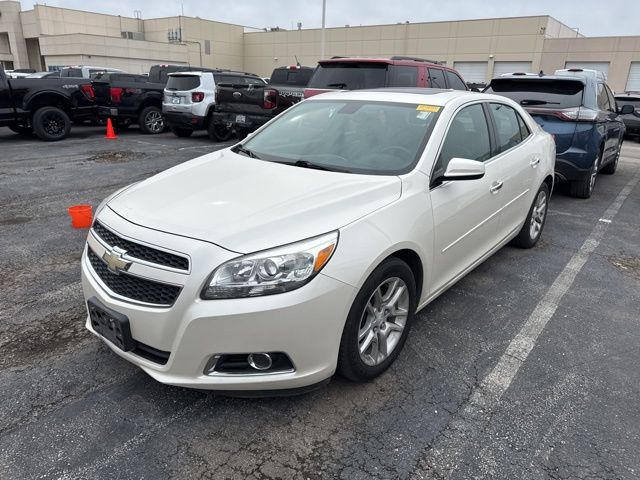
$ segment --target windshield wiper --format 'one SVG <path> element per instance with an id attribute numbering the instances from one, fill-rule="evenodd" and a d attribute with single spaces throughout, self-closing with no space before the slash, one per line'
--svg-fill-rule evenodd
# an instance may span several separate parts
<path id="1" fill-rule="evenodd" d="M 560 102 L 550 102 L 542 100 L 532 100 L 524 99 L 526 100 L 521 100 L 520 103 L 522 105 L 537 105 L 556 104 L 560 104 Z"/>
<path id="2" fill-rule="evenodd" d="M 240 153 L 251 158 L 260 159 L 260 157 L 255 153 L 251 150 L 246 148 L 241 144 L 240 144 L 235 147 L 231 149 L 236 153 Z"/>
<path id="3" fill-rule="evenodd" d="M 327 87 L 346 88 L 346 83 L 330 83 L 332 84 L 327 84 Z"/>
<path id="4" fill-rule="evenodd" d="M 330 167 L 323 165 L 307 161 L 308 160 L 298 160 L 292 163 L 286 163 L 293 166 L 294 166 L 325 171 L 329 171 L 343 173 L 351 173 L 351 171 L 347 169 L 344 169 L 336 167 Z"/>

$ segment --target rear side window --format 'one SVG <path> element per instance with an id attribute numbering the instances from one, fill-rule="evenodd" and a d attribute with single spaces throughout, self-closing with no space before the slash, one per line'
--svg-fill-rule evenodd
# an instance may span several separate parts
<path id="1" fill-rule="evenodd" d="M 510 106 L 498 103 L 491 103 L 490 108 L 496 125 L 497 143 L 499 153 L 506 151 L 520 143 L 528 134 L 522 137 L 522 125 L 517 112 Z"/>
<path id="2" fill-rule="evenodd" d="M 69 69 L 65 69 L 61 70 L 60 75 L 61 77 L 65 77 L 82 78 L 83 74 L 82 75 L 82 70 L 78 68 L 67 68 Z"/>
<path id="3" fill-rule="evenodd" d="M 409 66 L 390 66 L 390 78 L 387 86 L 400 87 L 416 87 L 418 84 L 418 68 Z"/>
<path id="4" fill-rule="evenodd" d="M 456 90 L 467 90 L 467 86 L 459 76 L 453 72 L 447 71 L 445 73 L 449 84 L 449 88 Z"/>
<path id="5" fill-rule="evenodd" d="M 181 91 L 192 90 L 200 86 L 200 77 L 195 75 L 177 75 L 173 76 L 169 76 L 166 87 L 167 90 L 172 90 Z"/>
<path id="6" fill-rule="evenodd" d="M 582 82 L 570 80 L 544 79 L 527 79 L 525 80 L 506 78 L 492 80 L 490 85 L 485 91 L 485 93 L 493 93 L 507 97 L 524 106 L 533 106 L 537 107 L 559 109 L 577 107 L 581 106 L 582 102 L 584 86 Z"/>
<path id="7" fill-rule="evenodd" d="M 374 88 L 381 88 L 386 86 L 387 72 L 388 64 L 375 62 L 330 62 L 318 66 L 308 85 L 309 87 L 314 88 L 345 89 L 350 90 Z M 417 86 L 417 82 L 412 86 Z"/>
<path id="8" fill-rule="evenodd" d="M 603 83 L 597 83 L 597 103 L 598 107 L 602 110 L 612 110 L 609 100 L 606 89 Z"/>
<path id="9" fill-rule="evenodd" d="M 464 108 L 454 117 L 448 131 L 434 170 L 433 179 L 437 179 L 443 175 L 451 158 L 462 158 L 480 161 L 485 161 L 491 158 L 491 152 L 487 120 L 481 104 L 475 104 Z"/>
<path id="10" fill-rule="evenodd" d="M 446 85 L 444 71 L 440 69 L 436 69 L 428 68 L 429 78 L 429 86 L 432 88 L 440 88 L 445 89 Z"/>

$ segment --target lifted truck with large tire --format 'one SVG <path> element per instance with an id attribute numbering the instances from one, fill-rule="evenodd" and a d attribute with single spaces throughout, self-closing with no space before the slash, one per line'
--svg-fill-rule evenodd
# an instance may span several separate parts
<path id="1" fill-rule="evenodd" d="M 66 138 L 69 134 L 73 121 L 91 118 L 95 115 L 95 96 L 90 80 L 81 78 L 46 78 L 42 79 L 32 78 L 9 79 L 0 65 L 0 127 L 5 126 L 20 134 L 30 134 L 34 132 L 41 139 L 47 141 L 56 141 Z"/>

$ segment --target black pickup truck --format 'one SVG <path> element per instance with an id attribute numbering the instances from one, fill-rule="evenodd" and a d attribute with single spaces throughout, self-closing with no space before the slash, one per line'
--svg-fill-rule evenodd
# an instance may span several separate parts
<path id="1" fill-rule="evenodd" d="M 98 116 L 103 117 L 111 117 L 117 128 L 123 129 L 134 123 L 138 124 L 141 131 L 146 134 L 155 134 L 162 133 L 165 128 L 165 124 L 162 112 L 163 83 L 150 83 L 147 76 L 122 73 L 104 73 L 95 77 L 92 82 L 98 108 Z"/>
<path id="2" fill-rule="evenodd" d="M 95 115 L 95 97 L 92 85 L 88 79 L 57 78 L 31 78 L 9 79 L 0 65 L 0 127 L 5 126 L 17 133 L 28 134 L 35 132 L 38 137 L 46 141 L 55 141 L 60 140 L 68 136 L 73 121 L 91 118 Z"/>
<path id="3" fill-rule="evenodd" d="M 224 125 L 233 131 L 239 138 L 243 138 L 249 133 L 255 130 L 294 104 L 302 100 L 304 90 L 314 69 L 310 67 L 292 66 L 288 67 L 278 67 L 273 72 L 268 85 L 262 86 L 238 84 L 218 83 L 216 90 L 216 106 L 213 115 L 214 123 Z"/>

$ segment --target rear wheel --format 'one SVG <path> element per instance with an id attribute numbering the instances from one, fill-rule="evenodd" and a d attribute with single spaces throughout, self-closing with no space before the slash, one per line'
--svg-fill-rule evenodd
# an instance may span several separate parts
<path id="1" fill-rule="evenodd" d="M 48 141 L 57 141 L 66 138 L 69 134 L 71 127 L 71 122 L 67 114 L 62 110 L 56 107 L 44 107 L 37 110 L 33 116 L 32 123 L 36 135 L 43 140 Z"/>
<path id="2" fill-rule="evenodd" d="M 360 382 L 372 379 L 384 372 L 395 360 L 402 349 L 408 335 L 416 306 L 416 285 L 412 271 L 406 263 L 399 259 L 391 257 L 375 269 L 364 284 L 356 297 L 348 315 L 341 341 L 338 362 L 338 373 L 351 380 Z"/>
<path id="3" fill-rule="evenodd" d="M 158 134 L 163 132 L 165 127 L 162 112 L 159 108 L 152 106 L 148 106 L 142 110 L 139 116 L 139 127 L 142 132 L 146 134 Z"/>
<path id="4" fill-rule="evenodd" d="M 596 160 L 589 175 L 570 183 L 570 193 L 572 197 L 588 199 L 593 193 L 602 158 L 602 150 Z"/>
<path id="5" fill-rule="evenodd" d="M 179 137 L 189 137 L 193 134 L 193 130 L 184 128 L 172 127 L 171 126 L 171 130 L 173 134 Z"/>
<path id="6" fill-rule="evenodd" d="M 230 139 L 232 135 L 232 130 L 225 125 L 220 123 L 215 123 L 212 119 L 208 126 L 207 131 L 209 138 L 215 141 L 222 142 L 226 141 Z"/>
<path id="7" fill-rule="evenodd" d="M 543 183 L 539 190 L 529 211 L 528 215 L 522 228 L 518 235 L 512 240 L 512 245 L 522 248 L 531 248 L 536 245 L 541 235 L 546 219 L 549 197 L 549 188 L 547 184 Z"/>

